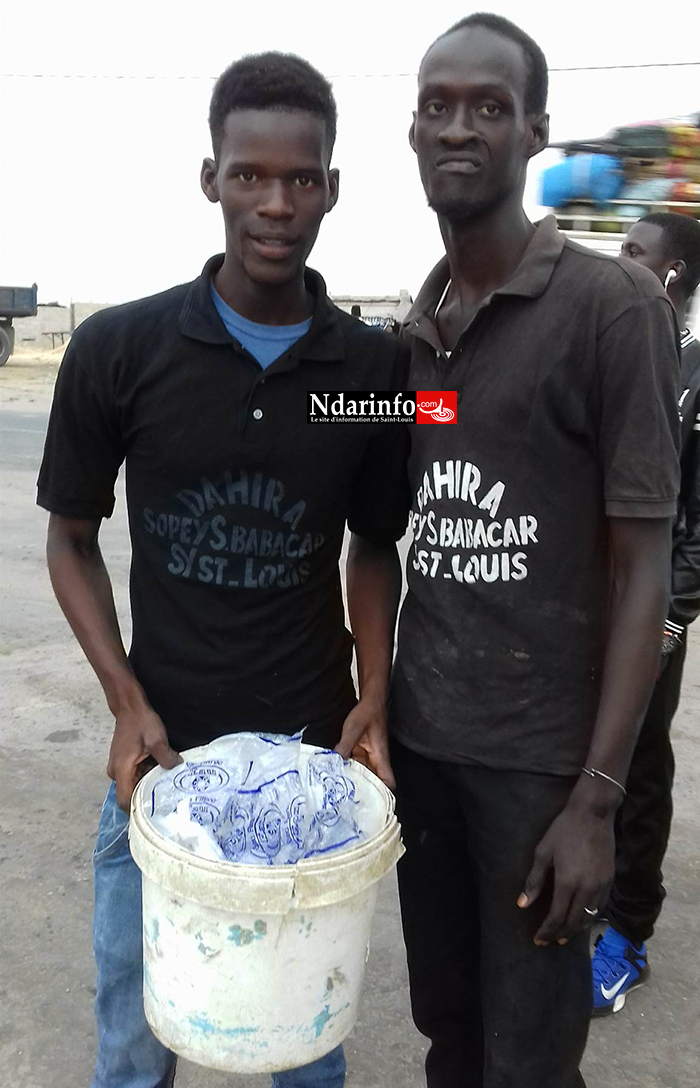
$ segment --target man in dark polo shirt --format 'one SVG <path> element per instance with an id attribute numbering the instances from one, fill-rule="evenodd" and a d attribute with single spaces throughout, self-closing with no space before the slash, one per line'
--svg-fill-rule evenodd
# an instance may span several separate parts
<path id="1" fill-rule="evenodd" d="M 296 57 L 268 53 L 233 64 L 216 83 L 209 116 L 215 157 L 204 161 L 201 186 L 209 200 L 222 204 L 227 252 L 211 259 L 195 282 L 95 315 L 75 332 L 60 370 L 39 482 L 39 503 L 49 510 L 48 563 L 56 595 L 99 679 L 116 722 L 107 771 L 114 780 L 103 809 L 95 856 L 95 940 L 99 1053 L 92 1088 L 161 1088 L 172 1083 L 176 1057 L 151 1035 L 143 1014 L 140 875 L 128 851 L 127 812 L 133 788 L 149 762 L 172 768 L 180 750 L 241 729 L 292 734 L 307 726 L 305 740 L 358 753 L 389 782 L 385 708 L 400 571 L 394 543 L 406 526 L 405 436 L 399 427 L 364 425 L 343 428 L 307 425 L 307 391 L 402 389 L 402 350 L 395 341 L 334 308 L 320 276 L 304 267 L 324 216 L 337 202 L 338 172 L 329 167 L 337 121 L 331 85 L 308 64 Z M 126 656 L 98 540 L 101 520 L 113 512 L 115 479 L 124 461 L 132 549 L 131 596 L 134 640 Z M 346 1073 L 342 1047 L 317 1062 L 273 1076 L 276 1088 L 341 1088 Z M 357 643 L 361 701 L 357 704 L 350 672 L 353 641 L 344 621 L 338 561 L 346 523 L 355 535 L 349 567 L 349 601 Z"/>
<path id="2" fill-rule="evenodd" d="M 457 421 L 414 427 L 409 467 L 414 541 L 408 560 L 409 589 L 401 617 L 392 695 L 393 764 L 407 853 L 398 869 L 414 1019 L 432 1044 L 426 1062 L 428 1088 L 576 1088 L 591 1010 L 591 972 L 585 923 L 596 915 L 613 872 L 613 826 L 635 737 L 658 667 L 678 481 L 678 367 L 673 310 L 658 281 L 644 269 L 577 247 L 558 232 L 553 217 L 533 227 L 521 209 L 527 162 L 547 144 L 547 65 L 540 48 L 516 26 L 498 16 L 473 15 L 440 37 L 422 60 L 411 139 L 429 203 L 437 214 L 447 253 L 422 288 L 404 329 L 412 350 L 410 387 L 457 392 Z"/>
<path id="3" fill-rule="evenodd" d="M 593 962 L 593 1014 L 599 1016 L 622 1010 L 628 994 L 644 983 L 649 975 L 646 941 L 652 936 L 665 896 L 662 867 L 670 833 L 673 809 L 672 791 L 675 765 L 670 728 L 679 703 L 687 643 L 687 628 L 700 615 L 700 344 L 688 327 L 690 300 L 700 281 L 700 222 L 675 212 L 651 213 L 632 226 L 623 243 L 621 254 L 650 269 L 664 286 L 676 310 L 681 331 L 681 393 L 679 404 L 681 419 L 681 483 L 677 516 L 674 527 L 671 575 L 671 598 L 664 631 L 661 668 L 631 761 L 627 783 L 627 794 L 616 818 L 616 874 L 605 911 L 610 923 L 595 951 Z"/>

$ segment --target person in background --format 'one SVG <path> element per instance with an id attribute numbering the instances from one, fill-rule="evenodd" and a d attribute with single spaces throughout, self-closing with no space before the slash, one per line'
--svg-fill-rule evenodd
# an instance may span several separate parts
<path id="1" fill-rule="evenodd" d="M 404 325 L 411 352 L 410 388 L 453 395 L 447 422 L 412 427 L 410 463 L 413 539 L 391 691 L 390 722 L 397 805 L 407 849 L 398 871 L 414 1020 L 432 1044 L 426 1059 L 427 1088 L 581 1088 L 580 1066 L 591 1017 L 591 962 L 586 924 L 598 914 L 614 872 L 614 825 L 634 744 L 658 670 L 678 488 L 677 332 L 673 308 L 654 275 L 631 262 L 607 258 L 566 240 L 552 216 L 530 224 L 521 205 L 528 162 L 548 143 L 547 64 L 541 49 L 526 33 L 498 15 L 474 14 L 457 23 L 430 47 L 421 64 L 411 138 L 429 205 L 436 211 L 447 254 L 430 273 Z"/>
<path id="2" fill-rule="evenodd" d="M 395 543 L 406 523 L 405 467 L 407 434 L 398 427 L 349 427 L 341 442 L 337 427 L 311 427 L 306 421 L 308 389 L 404 389 L 401 345 L 335 308 L 320 276 L 305 266 L 322 222 L 338 200 L 338 172 L 330 166 L 336 130 L 336 107 L 329 82 L 301 58 L 267 52 L 235 63 L 216 81 L 209 114 L 214 156 L 204 160 L 200 180 L 207 199 L 222 206 L 226 252 L 210 259 L 198 279 L 151 297 L 102 311 L 77 328 L 60 369 L 38 485 L 38 503 L 50 512 L 47 553 L 54 592 L 101 683 L 115 723 L 107 773 L 114 780 L 103 807 L 95 852 L 94 946 L 97 968 L 98 1055 L 92 1088 L 170 1088 L 175 1074 L 175 1055 L 153 1036 L 144 1016 L 142 990 L 141 879 L 127 842 L 128 809 L 134 787 L 148 765 L 176 766 L 180 751 L 236 731 L 304 733 L 306 741 L 357 754 L 391 785 L 385 709 L 401 574 Z M 98 537 L 102 520 L 113 513 L 115 479 L 124 461 L 132 556 L 130 587 L 134 637 L 126 655 Z M 344 1049 L 337 1047 L 319 1061 L 272 1076 L 275 1088 L 341 1088 L 345 1079 Z M 353 534 L 348 569 L 348 600 L 358 656 L 359 703 L 351 677 L 353 640 L 346 629 L 338 563 L 347 523 Z M 168 175 L 169 160 L 153 168 Z"/>
<path id="3" fill-rule="evenodd" d="M 616 816 L 616 875 L 605 912 L 610 924 L 596 947 L 593 962 L 593 1007 L 596 1017 L 621 1010 L 628 994 L 643 984 L 649 975 L 646 941 L 652 936 L 665 896 L 662 867 L 671 828 L 674 760 L 670 729 L 679 702 L 687 642 L 687 628 L 700 615 L 700 344 L 687 326 L 690 299 L 700 282 L 700 221 L 675 213 L 653 213 L 636 222 L 622 243 L 622 255 L 653 271 L 664 286 L 676 310 L 681 331 L 681 488 L 673 539 L 671 598 L 663 637 L 661 668 L 634 752 L 627 780 L 627 795 Z"/>

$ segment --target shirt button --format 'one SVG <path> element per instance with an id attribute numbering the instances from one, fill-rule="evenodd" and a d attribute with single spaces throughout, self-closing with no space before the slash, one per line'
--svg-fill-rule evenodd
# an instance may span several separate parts
<path id="1" fill-rule="evenodd" d="M 252 414 L 254 419 L 258 421 L 262 419 L 264 414 L 261 408 L 254 409 Z"/>

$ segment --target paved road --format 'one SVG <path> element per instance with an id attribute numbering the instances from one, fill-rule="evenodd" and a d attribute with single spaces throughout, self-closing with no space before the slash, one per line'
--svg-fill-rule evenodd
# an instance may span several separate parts
<path id="1" fill-rule="evenodd" d="M 3 469 L 27 469 L 33 472 L 40 458 L 48 419 L 43 411 L 36 412 L 14 411 L 10 409 L 0 409 L 0 463 Z"/>
<path id="2" fill-rule="evenodd" d="M 0 476 L 3 488 L 1 554 L 4 586 L 0 651 L 0 681 L 5 722 L 0 741 L 0 824 L 0 865 L 4 874 L 0 910 L 4 948 L 0 986 L 0 1084 L 20 1088 L 78 1088 L 89 1085 L 94 1039 L 91 1008 L 94 980 L 90 949 L 91 847 L 105 786 L 104 765 L 112 725 L 99 691 L 52 598 L 42 555 L 46 515 L 34 506 L 34 486 L 46 422 L 45 408 L 28 411 L 21 401 L 0 411 Z M 700 968 L 700 728 L 700 639 L 696 637 L 690 649 L 685 696 L 675 727 L 678 760 L 677 815 L 667 869 L 669 896 L 658 935 L 652 945 L 653 982 L 631 999 L 626 1012 L 593 1027 L 585 1065 L 588 1088 L 698 1088 L 700 1080 L 697 1039 Z M 424 1046 L 409 1021 L 404 958 L 393 883 L 389 880 L 382 889 L 361 1020 L 348 1046 L 350 1069 L 348 1088 L 421 1088 Z M 128 545 L 123 501 L 103 534 L 103 549 L 114 580 L 119 613 L 127 625 Z M 262 1088 L 267 1078 L 224 1077 L 184 1063 L 178 1084 L 183 1088 Z"/>

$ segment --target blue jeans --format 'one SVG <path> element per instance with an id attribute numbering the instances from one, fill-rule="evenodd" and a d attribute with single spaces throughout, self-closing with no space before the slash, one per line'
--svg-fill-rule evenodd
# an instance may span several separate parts
<path id="1" fill-rule="evenodd" d="M 112 783 L 103 808 L 94 855 L 95 884 L 94 949 L 97 968 L 97 994 L 95 1005 L 98 1034 L 98 1053 L 92 1088 L 171 1088 L 175 1074 L 176 1056 L 155 1038 L 145 1018 L 142 991 L 142 929 L 141 874 L 131 856 L 128 841 L 128 816 L 117 807 L 115 787 Z M 323 1058 L 302 1068 L 273 1074 L 271 1088 L 343 1088 L 345 1080 L 345 1058 L 341 1046 Z"/>

